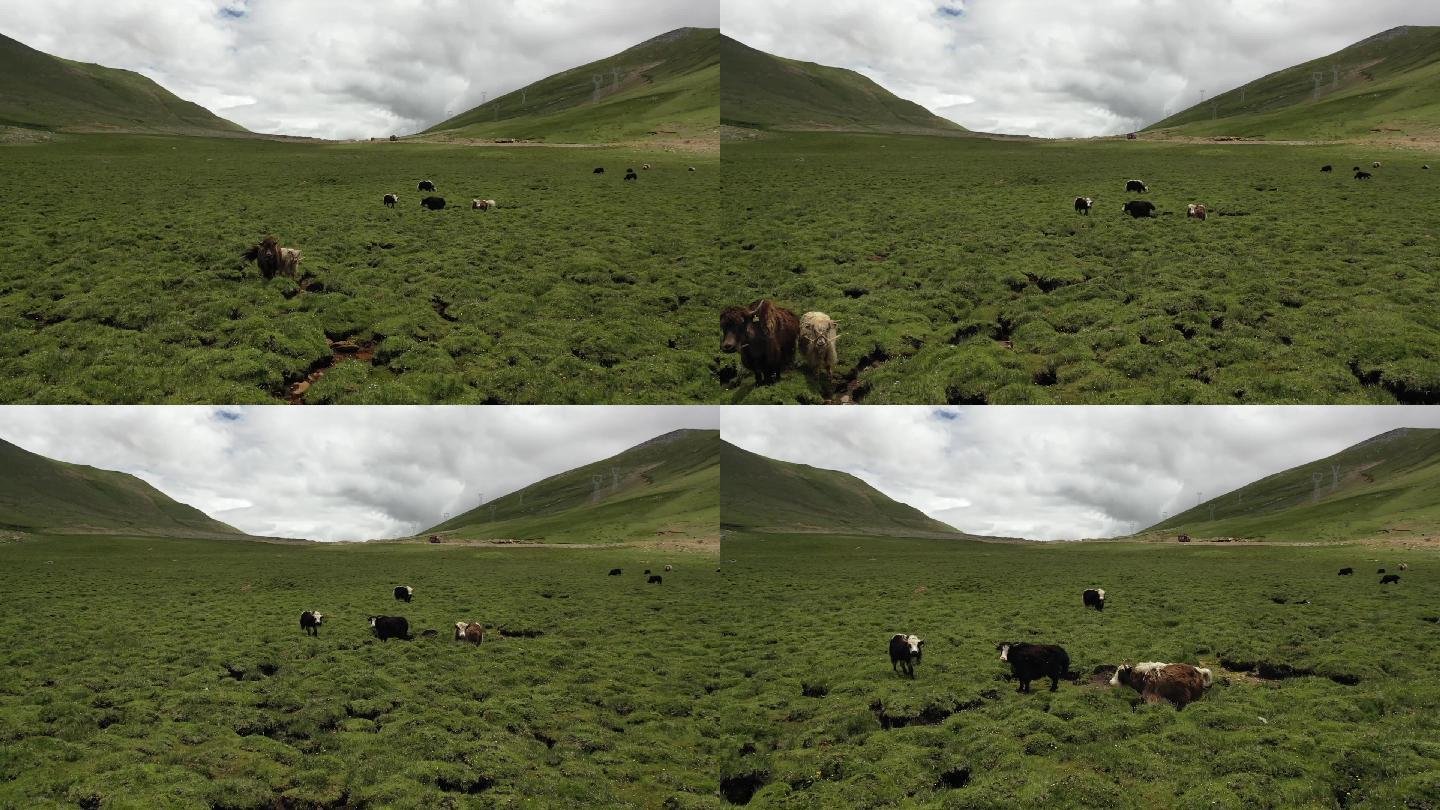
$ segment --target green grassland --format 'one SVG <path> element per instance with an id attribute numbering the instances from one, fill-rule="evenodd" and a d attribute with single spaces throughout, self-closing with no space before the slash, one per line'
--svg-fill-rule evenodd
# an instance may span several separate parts
<path id="1" fill-rule="evenodd" d="M 721 80 L 721 122 L 726 124 L 759 129 L 844 130 L 962 134 L 968 132 L 962 126 L 933 114 L 916 103 L 900 98 L 856 71 L 783 58 L 752 48 L 729 37 L 721 37 L 720 55 L 725 67 Z"/>
<path id="2" fill-rule="evenodd" d="M 1330 55 L 1270 74 L 1203 102 L 1148 127 L 1146 131 L 1166 135 L 1216 136 L 1221 135 L 1269 139 L 1330 140 L 1373 136 L 1374 132 L 1387 133 L 1386 137 L 1424 137 L 1432 140 L 1440 128 L 1440 27 L 1407 26 L 1380 33 Z M 1321 75 L 1320 94 L 1316 96 L 1315 74 Z"/>
<path id="3" fill-rule="evenodd" d="M 635 548 L 603 550 L 451 547 L 408 544 L 305 546 L 164 539 L 36 537 L 0 546 L 8 593 L 16 605 L 0 622 L 6 643 L 0 663 L 0 807 L 430 807 L 526 806 L 715 807 L 713 728 L 727 688 L 713 663 L 734 653 L 718 618 L 724 590 L 712 556 Z M 367 615 L 406 615 L 416 640 L 379 642 L 369 635 Z M 485 623 L 487 639 L 477 648 L 451 640 L 457 619 Z M 301 634 L 297 615 L 312 607 L 327 615 L 318 639 Z M 673 563 L 661 586 L 646 585 L 641 570 Z M 413 604 L 394 602 L 390 589 L 403 582 L 416 588 Z"/>
<path id="4" fill-rule="evenodd" d="M 718 431 L 681 430 L 659 436 L 615 456 L 561 473 L 496 499 L 419 533 L 425 537 L 437 532 L 442 538 L 467 540 L 508 539 L 535 542 L 570 543 L 622 542 L 639 537 L 663 536 L 672 541 L 717 541 L 720 510 L 720 443 Z"/>
<path id="5" fill-rule="evenodd" d="M 242 531 L 214 519 L 193 507 L 177 502 L 136 476 L 48 459 L 0 439 L 0 529 L 78 533 L 141 534 L 163 536 L 249 538 Z"/>
<path id="6" fill-rule="evenodd" d="M 798 313 L 824 310 L 840 323 L 838 378 L 833 383 L 790 371 L 778 385 L 752 389 L 714 342 L 714 374 L 725 401 L 764 403 L 818 402 L 843 393 L 866 403 L 1440 403 L 1440 268 L 1436 256 L 1440 174 L 1419 168 L 1440 155 L 1362 146 L 1204 145 L 1115 141 L 1042 143 L 902 136 L 774 133 L 752 142 L 726 144 L 723 166 L 726 200 L 720 256 L 727 305 L 768 297 Z M 1122 202 L 1143 196 L 1168 215 L 1137 221 L 1121 213 Z M 1372 182 L 1353 181 L 1349 167 L 1382 160 Z M 1205 223 L 1185 219 L 1186 203 L 1204 202 L 1212 213 Z M 1075 214 L 1072 200 L 1080 194 L 1096 198 L 1090 217 Z M 1122 191 L 1130 177 L 1149 183 L 1147 196 Z"/>
<path id="7" fill-rule="evenodd" d="M 721 306 L 713 276 L 719 160 L 703 155 L 675 155 L 623 148 L 466 147 L 411 144 L 301 144 L 270 141 L 105 135 L 59 136 L 48 144 L 0 146 L 9 188 L 0 213 L 0 401 L 15 403 L 264 403 L 285 401 L 292 385 L 319 371 L 303 400 L 313 404 L 383 403 L 686 402 L 717 397 L 710 373 L 713 313 Z M 301 284 L 281 277 L 268 282 L 238 254 L 267 233 L 303 251 Z M 418 180 L 431 178 L 452 207 L 433 213 L 419 208 Z M 622 182 L 625 167 L 654 164 L 636 183 Z M 498 211 L 471 211 L 474 196 L 498 200 Z M 384 192 L 402 195 L 394 210 L 380 204 Z M 343 355 L 330 341 L 348 341 L 354 348 Z"/>
<path id="8" fill-rule="evenodd" d="M 1405 428 L 1379 435 L 1338 453 L 1270 476 L 1179 513 L 1141 533 L 1169 537 L 1185 532 L 1198 538 L 1233 537 L 1264 540 L 1314 540 L 1390 536 L 1396 538 L 1419 537 L 1440 532 L 1440 430 Z"/>
<path id="9" fill-rule="evenodd" d="M 550 142 L 609 143 L 640 140 L 659 134 L 670 140 L 698 137 L 714 138 L 719 119 L 720 58 L 718 29 L 683 28 L 662 35 L 615 55 L 556 74 L 488 102 L 429 128 L 427 134 L 455 138 L 513 138 Z M 598 74 L 606 77 L 597 97 L 592 78 Z M 617 85 L 612 69 L 621 71 Z"/>
<path id="10" fill-rule="evenodd" d="M 219 117 L 199 105 L 181 99 L 139 73 L 59 58 L 36 50 L 0 34 L 0 125 L 63 131 L 167 132 L 189 134 L 247 134 L 245 128 Z"/>
<path id="11" fill-rule="evenodd" d="M 860 479 L 847 473 L 770 459 L 722 441 L 719 458 L 724 472 L 720 487 L 721 526 L 726 530 L 847 532 L 912 537 L 964 537 L 968 536 L 908 505 L 893 500 Z"/>
<path id="12" fill-rule="evenodd" d="M 1310 547 L 1104 543 L 1043 544 L 731 533 L 722 548 L 752 602 L 767 607 L 746 617 L 750 644 L 731 665 L 753 674 L 721 717 L 720 784 L 736 803 L 757 787 L 751 807 L 1122 808 L 1423 808 L 1440 803 L 1440 698 L 1431 675 L 1440 664 L 1435 622 L 1440 620 L 1440 554 L 1344 545 Z M 1195 663 L 1213 668 L 1218 683 L 1187 709 L 1144 704 L 1134 692 L 1092 682 L 1095 667 L 1148 660 Z M 1020 696 L 993 647 L 1004 639 L 1063 644 L 1082 680 Z M 886 643 L 895 632 L 919 633 L 928 642 L 914 681 L 892 673 Z M 1399 584 L 1381 587 L 1371 572 L 1404 559 L 1411 565 Z M 1080 591 L 1097 585 L 1108 590 L 1104 613 L 1082 609 Z M 1259 664 L 1288 665 L 1314 674 L 1282 679 L 1259 678 Z M 1358 569 L 1354 577 L 1335 576 L 1342 565 Z"/>

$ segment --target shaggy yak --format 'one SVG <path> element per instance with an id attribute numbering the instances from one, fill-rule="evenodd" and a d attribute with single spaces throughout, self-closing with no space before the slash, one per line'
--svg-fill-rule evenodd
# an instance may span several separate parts
<path id="1" fill-rule="evenodd" d="M 838 358 L 836 346 L 838 339 L 838 324 L 823 312 L 807 312 L 801 317 L 799 326 L 798 347 L 810 367 L 827 375 L 832 374 Z"/>
<path id="2" fill-rule="evenodd" d="M 248 248 L 242 255 L 245 260 L 256 262 L 264 279 L 269 280 L 279 273 L 293 279 L 301 256 L 300 249 L 281 247 L 275 237 L 267 236 L 259 243 Z"/>
<path id="3" fill-rule="evenodd" d="M 721 348 L 724 353 L 739 353 L 742 365 L 754 374 L 756 385 L 777 382 L 781 372 L 793 359 L 799 331 L 799 320 L 792 311 L 775 305 L 769 300 L 762 299 L 751 303 L 748 307 L 729 307 L 721 312 L 720 319 L 723 336 Z"/>

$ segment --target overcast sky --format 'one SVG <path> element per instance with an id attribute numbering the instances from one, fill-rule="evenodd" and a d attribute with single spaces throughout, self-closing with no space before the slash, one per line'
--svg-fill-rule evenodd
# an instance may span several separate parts
<path id="1" fill-rule="evenodd" d="M 0 0 L 0 33 L 40 50 L 75 60 L 138 71 L 172 91 L 254 131 L 335 138 L 383 136 L 416 131 L 481 103 L 483 91 L 494 97 L 567 69 L 611 55 L 678 27 L 718 27 L 719 0 L 215 0 Z"/>
<path id="2" fill-rule="evenodd" d="M 478 505 L 481 492 L 487 501 L 555 474 L 614 455 L 648 439 L 679 428 L 718 429 L 717 409 L 703 406 L 354 407 L 12 406 L 4 408 L 0 437 L 40 456 L 135 474 L 171 497 L 252 534 L 327 540 L 407 536 Z"/>
<path id="3" fill-rule="evenodd" d="M 1273 473 L 1332 454 L 1365 439 L 1397 427 L 1440 427 L 1440 407 L 1270 406 L 1091 406 L 794 408 L 780 407 L 722 408 L 723 439 L 768 457 L 853 473 L 890 496 L 966 532 L 1046 540 L 1126 535 L 1197 504 L 1198 491 L 1207 500 Z"/>
<path id="4" fill-rule="evenodd" d="M 791 58 L 858 70 L 892 91 L 973 130 L 1053 137 L 1089 136 L 1133 131 L 1199 102 L 1202 89 L 1210 97 L 1275 71 L 1335 52 L 1364 38 L 1399 25 L 1440 25 L 1440 3 L 1427 0 L 1080 0 L 724 0 L 723 32 L 753 47 Z"/>

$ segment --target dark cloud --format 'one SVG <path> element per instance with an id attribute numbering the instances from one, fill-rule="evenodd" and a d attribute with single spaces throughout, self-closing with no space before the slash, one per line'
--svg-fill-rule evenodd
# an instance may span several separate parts
<path id="1" fill-rule="evenodd" d="M 1341 49 L 1366 37 L 1398 25 L 1440 25 L 1440 5 L 1401 0 L 1373 0 L 1359 14 L 1354 3 L 1337 0 L 1145 0 L 969 0 L 965 2 L 934 0 L 795 0 L 724 0 L 724 32 L 754 47 L 788 57 L 860 70 L 892 91 L 975 130 L 1046 136 L 1090 136 L 1134 130 L 1197 103 L 1203 90 L 1208 98 L 1270 73 Z"/>
<path id="2" fill-rule="evenodd" d="M 840 409 L 803 409 L 787 407 L 721 409 L 722 430 L 727 441 L 774 458 L 851 472 L 895 498 L 969 532 L 1037 539 L 1067 539 L 1122 535 L 1275 472 L 1329 455 L 1395 427 L 1440 427 L 1440 409 L 1417 407 L 1284 406 L 1150 407 L 1105 406 L 932 408 L 899 406 Z"/>
<path id="3" fill-rule="evenodd" d="M 0 0 L 0 32 L 41 50 L 66 58 L 139 71 L 177 94 L 256 131 L 343 138 L 414 132 L 481 103 L 482 94 L 499 95 L 560 71 L 616 53 L 656 35 L 684 26 L 718 27 L 718 0 L 428 0 L 424 2 L 352 2 L 348 0 L 177 0 L 163 3 L 145 0 Z"/>
<path id="4" fill-rule="evenodd" d="M 46 407 L 6 406 L 0 438 L 54 459 L 134 473 L 173 497 L 253 534 L 324 539 L 368 539 L 407 535 L 480 504 L 544 478 L 618 453 L 654 436 L 679 428 L 717 429 L 718 415 L 713 407 L 687 407 L 360 407 L 295 409 L 279 407 Z"/>

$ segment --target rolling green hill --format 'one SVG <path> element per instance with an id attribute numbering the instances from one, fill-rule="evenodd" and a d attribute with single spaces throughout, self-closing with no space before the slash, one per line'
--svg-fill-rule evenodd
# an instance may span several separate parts
<path id="1" fill-rule="evenodd" d="M 1377 34 L 1333 54 L 1282 70 L 1210 99 L 1150 126 L 1147 131 L 1199 136 L 1222 135 L 1279 139 L 1336 139 L 1383 135 L 1419 136 L 1440 133 L 1440 27 L 1404 26 Z M 1317 74 L 1321 80 L 1318 98 L 1315 92 Z"/>
<path id="2" fill-rule="evenodd" d="M 660 35 L 610 57 L 564 71 L 497 98 L 429 128 L 425 133 L 474 138 L 513 138 L 538 141 L 597 143 L 628 141 L 655 135 L 674 137 L 713 135 L 719 120 L 720 53 L 718 29 L 682 28 Z M 594 79 L 602 76 L 598 92 Z"/>
<path id="3" fill-rule="evenodd" d="M 671 537 L 675 539 L 715 539 L 719 513 L 719 431 L 679 430 L 651 439 L 617 455 L 542 480 L 429 528 L 419 536 L 439 534 L 448 539 L 472 540 L 511 539 L 530 542 L 595 543 Z"/>
<path id="4" fill-rule="evenodd" d="M 0 439 L 0 528 L 63 534 L 98 534 L 251 539 L 247 534 L 207 516 L 199 510 L 177 502 L 133 475 L 48 459 Z"/>
<path id="5" fill-rule="evenodd" d="M 720 84 L 721 122 L 727 125 L 758 129 L 869 131 L 879 132 L 958 135 L 968 132 L 962 126 L 935 115 L 917 104 L 898 97 L 866 77 L 854 71 L 782 58 L 750 47 L 731 38 L 721 36 L 720 52 L 724 70 Z"/>
<path id="6" fill-rule="evenodd" d="M 721 485 L 721 527 L 730 530 L 847 535 L 876 535 L 962 539 L 971 537 L 909 505 L 897 502 L 860 479 L 848 473 L 775 460 L 722 441 L 719 460 L 723 471 Z"/>
<path id="7" fill-rule="evenodd" d="M 199 105 L 181 99 L 139 73 L 62 59 L 39 51 L 0 34 L 0 125 L 60 131 L 106 131 L 211 135 L 248 133 L 243 127 L 219 117 Z"/>
<path id="8" fill-rule="evenodd" d="M 1404 428 L 1376 436 L 1329 457 L 1274 474 L 1167 519 L 1142 533 L 1186 533 L 1199 538 L 1229 536 L 1254 539 L 1297 540 L 1351 539 L 1380 535 L 1399 537 L 1440 530 L 1440 430 Z"/>

